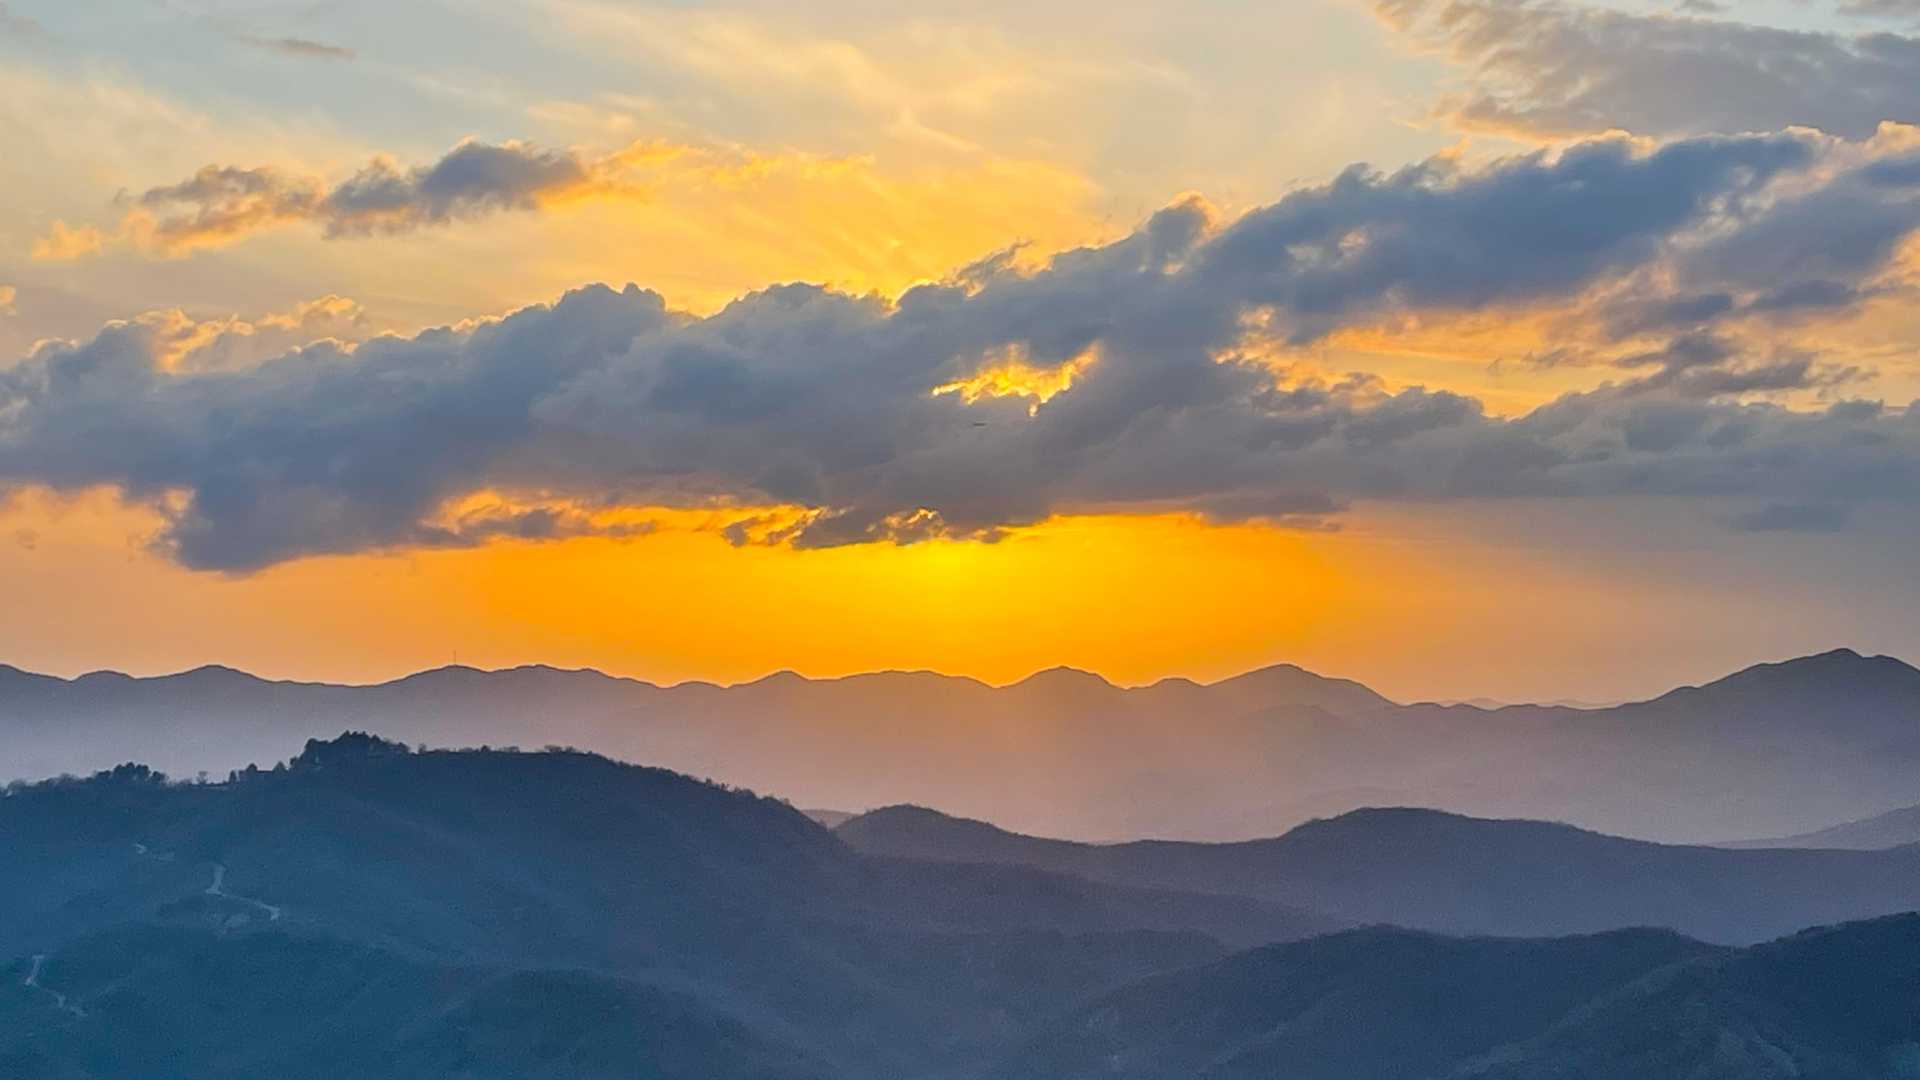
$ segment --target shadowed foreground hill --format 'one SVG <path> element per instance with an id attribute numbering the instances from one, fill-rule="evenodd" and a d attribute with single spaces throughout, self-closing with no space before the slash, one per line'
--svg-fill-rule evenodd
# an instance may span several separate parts
<path id="1" fill-rule="evenodd" d="M 359 727 L 434 745 L 565 743 L 788 796 L 804 806 L 862 809 L 910 801 L 934 805 L 1042 834 L 1102 840 L 1146 836 L 1223 840 L 1270 836 L 1304 821 L 1371 805 L 1441 806 L 1478 816 L 1561 819 L 1614 834 L 1693 842 L 1796 833 L 1920 801 L 1920 671 L 1896 659 L 1839 651 L 1746 670 L 1649 701 L 1602 709 L 1396 705 L 1358 684 L 1281 665 L 1206 686 L 1178 678 L 1127 689 L 1087 673 L 1055 668 L 1004 688 L 920 671 L 811 680 L 787 672 L 731 688 L 694 683 L 665 688 L 588 671 L 442 669 L 368 687 L 272 682 L 218 667 L 141 680 L 104 672 L 66 681 L 0 667 L 0 780 L 96 770 L 132 758 L 184 776 L 288 756 L 307 738 Z"/>
<path id="2" fill-rule="evenodd" d="M 46 993 L 22 985 L 22 965 L 8 968 L 0 1002 L 0 1074 L 12 1078 L 140 1077 L 144 1080 L 261 1077 L 301 1080 L 365 1077 L 581 1078 L 642 1075 L 707 1080 L 826 1080 L 835 1074 L 803 1051 L 758 1031 L 691 994 L 587 971 L 506 971 L 437 965 L 337 939 L 287 933 L 226 934 L 148 925 L 92 936 L 41 967 L 40 980 L 84 998 L 83 1017 L 50 1007 Z"/>
<path id="3" fill-rule="evenodd" d="M 1287 1077 L 1291 1080 L 1395 1080 L 1442 1075 L 1452 1066 L 1498 1047 L 1537 1035 L 1578 1006 L 1659 968 L 1713 951 L 1674 934 L 1627 930 L 1597 937 L 1537 941 L 1447 938 L 1392 929 L 1367 929 L 1243 953 L 1204 967 L 1148 980 L 1096 1001 L 994 1073 L 1001 1080 L 1041 1077 L 1209 1078 Z"/>
<path id="4" fill-rule="evenodd" d="M 917 807 L 894 807 L 864 815 L 841 824 L 836 834 L 861 851 L 911 858 L 1023 864 L 1137 887 L 1182 887 L 1258 898 L 1340 914 L 1363 923 L 1381 922 L 1453 933 L 1535 936 L 1586 933 L 1632 926 L 1662 926 L 1705 940 L 1737 944 L 1766 940 L 1808 926 L 1908 911 L 1920 906 L 1920 847 L 1884 851 L 1742 850 L 1664 845 L 1618 838 L 1545 822 L 1484 820 L 1425 810 L 1364 810 L 1302 826 L 1276 839 L 1228 844 L 1150 841 L 1100 846 L 1022 836 L 976 821 L 956 819 Z"/>
<path id="5" fill-rule="evenodd" d="M 354 1075 L 606 1076 L 592 1062 L 622 1062 L 613 1075 L 908 1077 L 1000 1048 L 1067 1004 L 1139 976 L 1217 957 L 1226 948 L 1330 929 L 1335 921 L 1256 900 L 1109 885 L 1028 867 L 934 865 L 858 854 L 785 803 L 580 753 L 420 752 L 360 735 L 311 746 L 288 767 L 212 785 L 170 785 L 143 769 L 9 790 L 0 813 L 0 964 L 8 964 L 7 1006 L 20 1024 L 0 1024 L 0 1055 L 21 1077 L 303 1075 L 300 1056 L 348 1038 L 372 1060 L 419 1061 L 419 1070 Z M 235 1032 L 244 1052 L 227 1039 L 158 1038 L 169 1029 Z"/>
<path id="6" fill-rule="evenodd" d="M 1246 952 L 1195 970 L 1154 977 L 1088 1005 L 991 1071 L 995 1080 L 1264 1080 L 1873 1080 L 1916 1076 L 1920 1048 L 1920 917 L 1905 916 L 1807 933 L 1743 951 L 1715 949 L 1649 930 L 1558 940 L 1445 939 L 1395 930 L 1366 930 Z"/>

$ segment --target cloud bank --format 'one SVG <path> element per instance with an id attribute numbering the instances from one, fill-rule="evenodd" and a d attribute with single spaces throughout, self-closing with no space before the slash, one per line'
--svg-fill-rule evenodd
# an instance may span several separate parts
<path id="1" fill-rule="evenodd" d="M 606 512 L 663 505 L 785 509 L 734 523 L 730 540 L 810 547 L 948 537 L 983 539 L 1063 512 L 1184 510 L 1210 518 L 1324 527 L 1354 500 L 1633 494 L 1742 497 L 1756 508 L 1732 527 L 1761 532 L 1843 527 L 1850 506 L 1920 493 L 1920 410 L 1856 402 L 1790 410 L 1767 395 L 1845 387 L 1850 375 L 1811 353 L 1756 349 L 1737 331 L 1783 304 L 1855 305 L 1883 283 L 1899 237 L 1915 229 L 1920 160 L 1801 134 L 1690 138 L 1653 149 L 1609 138 L 1466 170 L 1444 159 L 1385 174 L 1359 168 L 1223 224 L 1197 201 L 1169 207 L 1114 244 L 1064 253 L 1032 273 L 995 258 L 889 301 L 797 284 L 766 289 L 701 319 L 672 311 L 653 292 L 592 287 L 495 321 L 349 345 L 326 341 L 243 363 L 168 363 L 155 325 L 118 322 L 87 342 L 50 345 L 0 373 L 0 483 L 117 488 L 167 516 L 159 545 L 186 566 L 239 573 L 302 556 L 643 529 Z M 1413 312 L 1505 311 L 1543 305 L 1564 308 L 1617 371 L 1615 380 L 1509 419 L 1460 394 L 1290 366 L 1291 350 L 1344 328 Z M 297 203 L 347 229 L 427 222 L 507 205 L 521 192 L 578 182 L 574 165 L 509 153 L 439 170 L 373 172 Z M 213 175 L 156 200 L 212 205 L 284 197 L 250 178 Z M 493 509 L 460 511 L 478 493 L 501 493 Z M 1782 270 L 1744 248 L 1793 254 Z"/>

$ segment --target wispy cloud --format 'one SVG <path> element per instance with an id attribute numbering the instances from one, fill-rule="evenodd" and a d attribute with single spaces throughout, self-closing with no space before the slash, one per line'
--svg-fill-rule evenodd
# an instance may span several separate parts
<path id="1" fill-rule="evenodd" d="M 1857 36 L 1782 29 L 1690 15 L 1636 14 L 1603 7 L 1524 0 L 1375 0 L 1375 9 L 1390 26 L 1447 54 L 1464 72 L 1467 88 L 1444 99 L 1439 111 L 1452 124 L 1532 138 L 1560 138 L 1617 130 L 1660 136 L 1774 130 L 1802 126 L 1852 138 L 1869 136 L 1884 122 L 1920 119 L 1920 39 L 1882 32 Z"/>
<path id="2" fill-rule="evenodd" d="M 337 61 L 349 61 L 356 58 L 356 52 L 350 48 L 294 36 L 273 37 L 243 34 L 239 40 L 256 48 L 295 58 Z"/>
<path id="3" fill-rule="evenodd" d="M 44 29 L 35 19 L 14 13 L 6 3 L 0 1 L 0 36 L 10 36 L 20 38 L 35 38 L 44 34 Z"/>

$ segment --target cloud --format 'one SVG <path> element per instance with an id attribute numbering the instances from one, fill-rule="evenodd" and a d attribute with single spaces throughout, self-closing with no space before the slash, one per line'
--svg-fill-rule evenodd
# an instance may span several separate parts
<path id="1" fill-rule="evenodd" d="M 0 316 L 12 315 L 16 313 L 17 287 L 9 285 L 0 285 Z"/>
<path id="2" fill-rule="evenodd" d="M 1441 113 L 1462 127 L 1550 139 L 1616 130 L 1664 136 L 1720 132 L 1770 131 L 1802 126 L 1849 138 L 1867 137 L 1885 121 L 1912 122 L 1920 118 L 1920 39 L 1884 32 L 1856 36 L 1781 29 L 1685 15 L 1643 14 L 1535 0 L 1376 0 L 1376 10 L 1390 26 L 1443 50 L 1464 71 L 1470 88 L 1445 100 Z"/>
<path id="3" fill-rule="evenodd" d="M 1888 19 L 1920 18 L 1920 0 L 1844 0 L 1837 8 L 1840 14 L 1859 18 Z"/>
<path id="4" fill-rule="evenodd" d="M 1732 524 L 1737 530 L 1748 532 L 1832 533 L 1841 531 L 1846 527 L 1850 514 L 1849 508 L 1841 505 L 1821 503 L 1791 504 L 1776 503 L 1737 517 Z"/>
<path id="5" fill-rule="evenodd" d="M 241 35 L 240 40 L 253 47 L 300 59 L 314 59 L 340 61 L 356 59 L 356 51 L 345 47 L 293 36 L 267 37 L 252 35 Z"/>
<path id="6" fill-rule="evenodd" d="M 44 28 L 32 18 L 13 13 L 7 3 L 0 3 L 0 36 L 8 36 L 29 39 L 38 38 L 44 34 Z"/>
<path id="7" fill-rule="evenodd" d="M 129 321 L 144 333 L 144 345 L 156 367 L 169 373 L 182 374 L 245 370 L 293 350 L 325 341 L 332 345 L 347 345 L 367 336 L 368 318 L 362 306 L 348 298 L 330 295 L 297 304 L 289 310 L 246 319 L 236 315 L 198 319 L 177 308 L 144 312 Z"/>
<path id="8" fill-rule="evenodd" d="M 1223 224 L 1195 201 L 1169 207 L 1117 242 L 1063 253 L 1029 272 L 995 259 L 888 300 L 800 284 L 766 288 L 703 318 L 673 311 L 653 292 L 590 287 L 501 319 L 347 346 L 332 341 L 212 363 L 205 341 L 167 361 L 183 332 L 161 319 L 112 324 L 89 341 L 48 345 L 0 372 L 0 483 L 116 488 L 166 515 L 159 546 L 186 566 L 239 573 L 303 556 L 548 536 L 629 534 L 648 507 L 731 507 L 730 541 L 812 547 L 950 537 L 990 541 L 1059 513 L 1187 511 L 1206 518 L 1328 528 L 1346 505 L 1366 500 L 1638 494 L 1731 497 L 1788 505 L 1913 498 L 1920 489 L 1920 425 L 1889 411 L 1787 409 L 1769 395 L 1829 389 L 1849 376 L 1816 355 L 1689 331 L 1621 357 L 1614 381 L 1509 419 L 1458 393 L 1288 367 L 1288 349 L 1346 326 L 1408 314 L 1574 305 L 1656 276 L 1673 297 L 1720 291 L 1741 269 L 1712 254 L 1716 246 L 1833 184 L 1860 185 L 1862 163 L 1819 140 L 1793 135 L 1690 139 L 1651 149 L 1613 138 L 1468 169 L 1439 160 L 1387 175 L 1359 168 Z M 460 169 L 444 180 L 413 174 L 399 202 L 368 196 L 381 213 L 460 214 L 471 194 L 527 185 Z M 1843 243 L 1820 271 L 1869 273 L 1874 254 Z M 501 493 L 495 510 L 462 511 L 480 492 Z"/>
<path id="9" fill-rule="evenodd" d="M 30 252 L 34 259 L 45 261 L 69 261 L 97 253 L 105 247 L 108 237 L 100 230 L 91 226 L 71 227 L 66 222 L 55 220 L 47 234 L 35 239 Z"/>
<path id="10" fill-rule="evenodd" d="M 181 182 L 151 188 L 131 198 L 128 212 L 112 235 L 96 227 L 73 227 L 59 221 L 34 246 L 34 257 L 45 260 L 74 259 L 99 252 L 113 240 L 170 257 L 222 245 L 266 229 L 297 222 L 316 224 L 330 238 L 400 233 L 498 213 L 530 210 L 571 199 L 638 192 L 628 177 L 631 170 L 676 151 L 653 143 L 636 143 L 612 153 L 590 157 L 574 151 L 544 150 L 523 142 L 489 143 L 466 140 L 429 165 L 409 167 L 383 156 L 336 184 L 270 167 L 206 166 Z"/>

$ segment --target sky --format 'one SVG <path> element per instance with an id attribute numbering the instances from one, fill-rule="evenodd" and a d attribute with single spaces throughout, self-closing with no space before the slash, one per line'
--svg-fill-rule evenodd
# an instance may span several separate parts
<path id="1" fill-rule="evenodd" d="M 584 665 L 663 682 L 922 667 L 1003 682 L 1064 663 L 1131 683 L 1293 662 L 1410 698 L 1626 699 L 1766 660 L 1841 646 L 1920 659 L 1920 308 L 1920 3 L 1896 0 L 1581 4 L 1506 0 L 912 4 L 563 0 L 7 0 L 0 15 L 0 593 L 0 661 L 35 670 L 167 672 L 214 661 L 277 677 L 372 681 L 443 663 Z"/>

